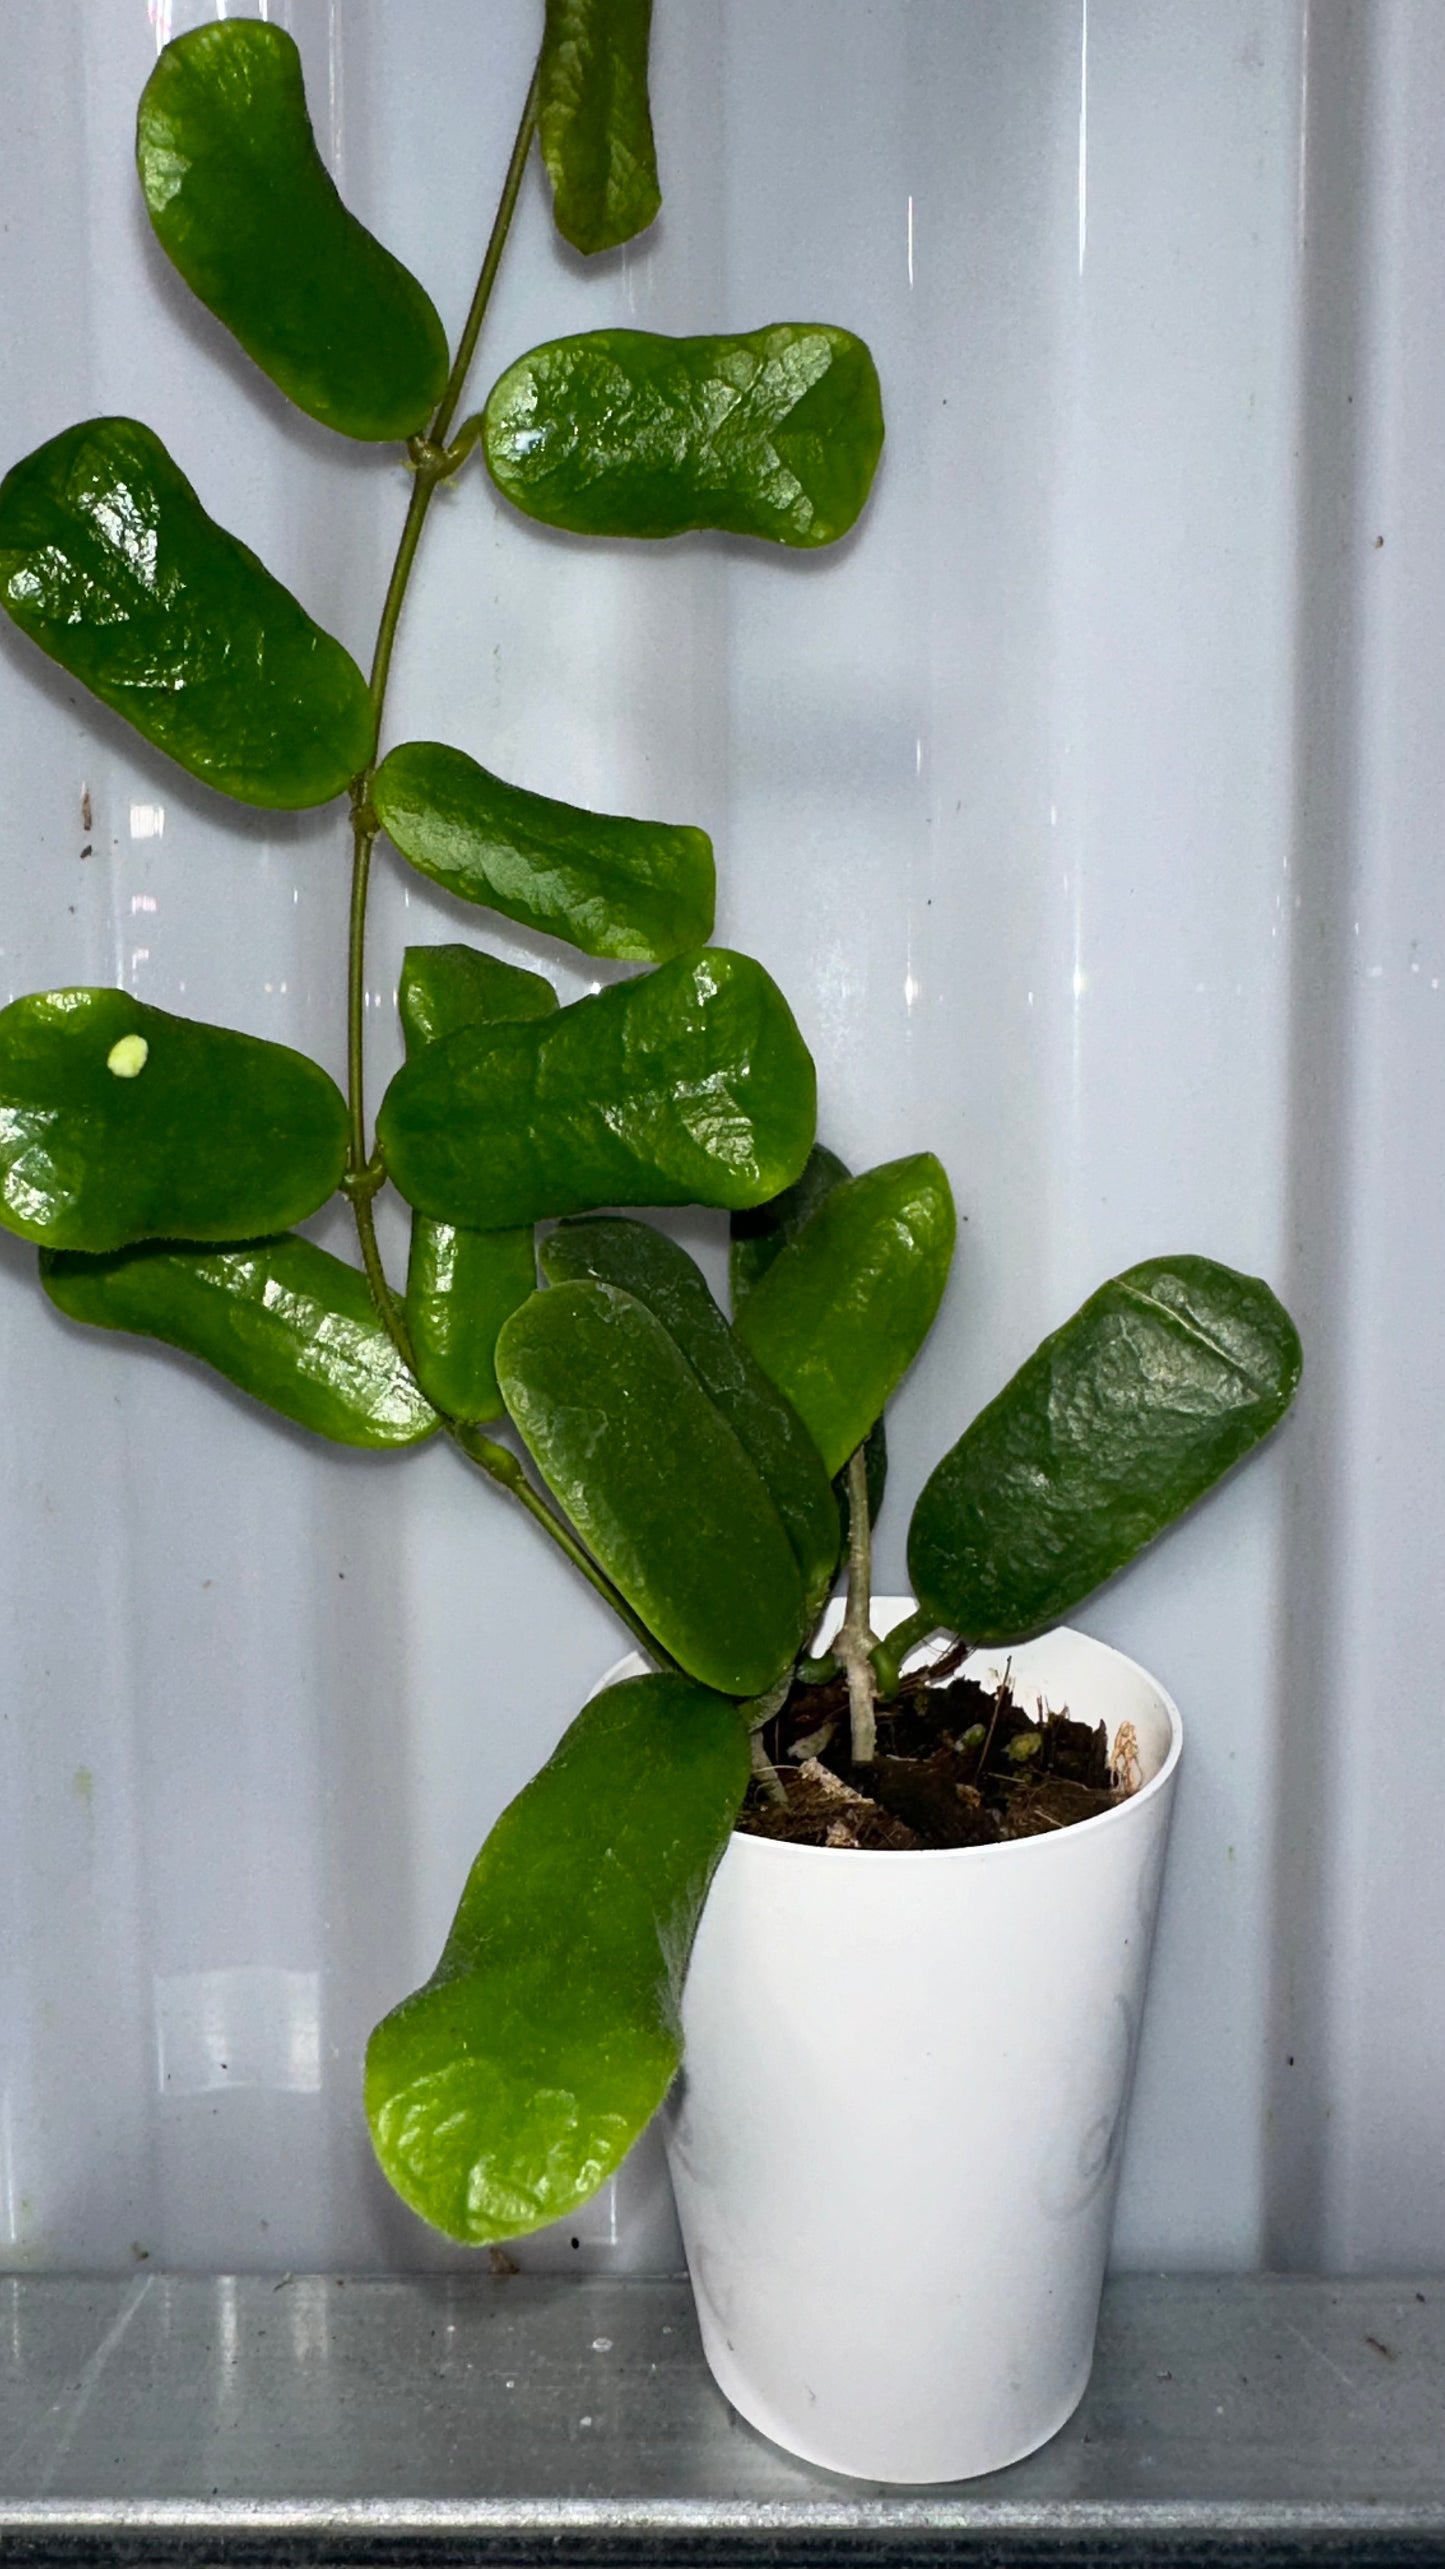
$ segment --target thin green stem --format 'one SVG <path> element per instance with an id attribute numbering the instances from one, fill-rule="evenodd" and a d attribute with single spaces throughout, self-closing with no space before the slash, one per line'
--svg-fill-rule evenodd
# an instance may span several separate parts
<path id="1" fill-rule="evenodd" d="M 436 487 L 461 461 L 473 440 L 463 438 L 450 453 L 445 442 L 470 369 L 505 248 L 536 124 L 539 72 L 533 72 L 477 284 L 443 395 L 424 436 L 412 441 L 413 485 L 381 612 L 368 682 L 378 748 L 395 643 L 424 527 Z M 371 800 L 374 760 L 354 781 L 351 795 L 353 852 L 348 943 L 347 1030 L 349 1138 L 347 1180 L 362 1259 L 376 1308 L 403 1361 L 415 1377 L 414 1356 L 405 1314 L 387 1279 L 376 1235 L 373 1200 L 382 1176 L 370 1160 L 365 1101 L 366 928 L 371 856 L 379 825 Z M 443 1427 L 459 1450 L 518 1501 L 623 1622 L 655 1665 L 674 1665 L 578 1539 L 532 1486 L 518 1457 L 474 1425 L 443 1416 Z"/>
<path id="2" fill-rule="evenodd" d="M 887 1700 L 897 1696 L 903 1661 L 909 1653 L 939 1628 L 936 1618 L 924 1608 L 918 1608 L 876 1645 L 872 1655 L 872 1662 L 880 1698 Z"/>
<path id="3" fill-rule="evenodd" d="M 416 474 L 380 617 L 369 683 L 378 746 L 391 663 L 401 616 L 431 498 L 448 465 L 443 443 L 464 385 L 503 254 L 536 122 L 538 75 L 534 71 L 461 343 L 427 434 L 416 446 Z M 351 795 L 353 852 L 348 948 L 347 1035 L 349 1133 L 348 1178 L 363 1260 L 378 1310 L 400 1352 L 410 1361 L 405 1327 L 382 1267 L 365 1179 L 369 1157 L 365 1099 L 365 939 L 371 855 L 379 824 L 369 798 L 374 766 L 369 764 L 354 782 Z"/>
<path id="4" fill-rule="evenodd" d="M 469 372 L 512 220 L 537 120 L 540 79 L 540 57 L 524 104 L 491 235 L 449 379 L 430 429 L 431 442 L 443 446 Z"/>
<path id="5" fill-rule="evenodd" d="M 426 434 L 415 449 L 415 476 L 378 626 L 369 683 L 378 747 L 394 648 L 420 540 L 435 489 L 449 467 L 444 444 L 469 371 L 507 240 L 536 123 L 539 72 L 534 70 L 471 305 L 444 391 Z M 349 1170 L 354 1183 L 362 1175 L 368 1159 L 364 1082 L 365 936 L 371 853 L 378 825 L 369 799 L 373 768 L 370 764 L 355 781 L 352 794 L 353 857 L 348 958 L 348 1081 L 350 1128 Z M 373 1228 L 369 1256 L 360 1196 L 355 1197 L 358 1231 L 374 1293 L 380 1271 Z M 388 1307 L 393 1300 L 382 1276 L 378 1305 L 395 1338 Z"/>
<path id="6" fill-rule="evenodd" d="M 633 1634 L 652 1664 L 671 1671 L 677 1666 L 595 1562 L 569 1527 L 550 1510 L 541 1494 L 532 1486 L 518 1457 L 509 1448 L 488 1437 L 479 1426 L 448 1421 L 448 1431 L 457 1447 L 496 1483 L 515 1496 Z"/>
<path id="7" fill-rule="evenodd" d="M 465 386 L 506 245 L 536 124 L 540 69 L 538 65 L 529 88 L 478 280 L 447 383 L 424 438 L 414 448 L 416 475 L 379 625 L 369 684 L 379 728 L 400 617 L 423 528 L 434 491 L 449 469 L 450 461 L 445 452 L 447 434 Z"/>

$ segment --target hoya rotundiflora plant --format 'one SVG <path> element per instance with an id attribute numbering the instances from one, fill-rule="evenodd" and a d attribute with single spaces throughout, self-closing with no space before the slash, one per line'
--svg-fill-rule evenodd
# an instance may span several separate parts
<path id="1" fill-rule="evenodd" d="M 720 339 L 603 328 L 519 355 L 470 414 L 463 399 L 532 144 L 539 139 L 561 231 L 585 253 L 633 238 L 660 205 L 646 85 L 650 0 L 547 0 L 540 49 L 466 323 L 453 355 L 426 291 L 344 207 L 315 149 L 294 43 L 267 22 L 231 18 L 164 50 L 138 104 L 138 177 L 158 240 L 192 290 L 300 410 L 411 465 L 411 488 L 367 675 L 248 549 L 222 528 L 155 434 L 131 418 L 85 420 L 14 465 L 0 487 L 0 583 L 14 622 L 163 754 L 238 803 L 285 810 L 344 803 L 351 850 L 346 1089 L 289 1048 L 161 1012 L 116 989 L 66 988 L 19 998 L 0 1014 L 0 1221 L 38 1248 L 43 1289 L 70 1320 L 162 1340 L 319 1436 L 397 1454 L 441 1433 L 607 1600 L 653 1672 L 597 1697 L 482 1848 L 434 1977 L 379 2025 L 367 2054 L 367 2107 L 380 2160 L 407 2201 L 458 2239 L 511 2237 L 568 2212 L 606 2179 L 658 2104 L 679 2062 L 678 2000 L 696 1919 L 773 1713 L 797 1675 L 846 1550 L 849 1602 L 837 1644 L 859 1765 L 909 1649 L 935 1633 L 1005 1644 L 1059 1620 L 1228 1470 L 1284 1414 L 1300 1370 L 1295 1330 L 1267 1287 L 1194 1255 L 1155 1259 L 1102 1286 L 944 1454 L 914 1509 L 908 1554 L 918 1613 L 883 1647 L 868 1627 L 870 1521 L 882 1490 L 882 1414 L 938 1311 L 955 1237 L 948 1177 L 927 1150 L 853 1177 L 817 1142 L 814 1068 L 783 994 L 758 961 L 713 945 L 714 852 L 701 829 L 586 812 L 490 773 L 469 747 L 385 738 L 388 679 L 412 569 L 440 483 L 485 468 L 504 503 L 579 539 L 715 530 L 799 548 L 834 542 L 863 512 L 884 436 L 879 384 L 868 350 L 842 326 L 791 321 Z M 575 1004 L 471 938 L 407 950 L 395 967 L 406 1056 L 370 1132 L 363 1100 L 367 881 L 382 840 L 483 924 L 488 911 L 635 972 Z M 724 1210 L 733 1218 L 730 1316 L 680 1246 L 616 1207 Z M 412 1212 L 405 1284 L 385 1272 L 373 1208 L 390 1185 Z M 341 1189 L 355 1218 L 356 1264 L 320 1249 L 298 1229 Z"/>

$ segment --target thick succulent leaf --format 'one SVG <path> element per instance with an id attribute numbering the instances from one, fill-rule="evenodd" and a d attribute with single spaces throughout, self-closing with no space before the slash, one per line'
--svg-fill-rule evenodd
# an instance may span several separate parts
<path id="1" fill-rule="evenodd" d="M 754 1696 L 776 1681 L 800 1646 L 808 1614 L 801 1579 L 787 1534 L 758 1469 L 660 1321 L 634 1297 L 604 1284 L 576 1280 L 537 1294 L 506 1323 L 497 1342 L 497 1371 L 507 1407 L 544 1479 L 605 1571 L 670 1656 L 694 1678 L 729 1695 Z"/>
<path id="2" fill-rule="evenodd" d="M 56 1306 L 76 1321 L 155 1339 L 198 1358 L 249 1395 L 308 1430 L 342 1444 L 373 1449 L 410 1446 L 435 1433 L 440 1420 L 419 1393 L 378 1318 L 363 1274 L 301 1237 L 288 1234 L 227 1250 L 145 1245 L 94 1258 L 67 1252 L 41 1252 L 41 1281 Z"/>
<path id="3" fill-rule="evenodd" d="M 591 956 L 661 962 L 701 944 L 713 929 L 715 873 L 711 841 L 700 829 L 591 813 L 501 781 L 460 751 L 436 743 L 407 743 L 388 754 L 373 782 L 373 803 L 387 831 L 408 863 L 456 896 L 565 941 Z"/>
<path id="4" fill-rule="evenodd" d="M 653 1674 L 609 1688 L 582 1711 L 545 1767 L 499 1818 L 474 1865 L 436 1972 L 377 2026 L 367 2050 L 365 2103 L 379 2161 L 395 2189 L 432 2226 L 471 2244 L 517 2236 L 574 2211 L 609 2177 L 661 2102 L 681 2060 L 680 1998 L 689 1952 L 706 1894 L 748 1781 L 748 1745 L 734 1706 L 681 1676 Z"/>
<path id="5" fill-rule="evenodd" d="M 946 1174 L 932 1153 L 892 1162 L 834 1186 L 744 1301 L 737 1316 L 737 1330 L 804 1419 L 832 1472 L 838 1470 L 864 1439 L 929 1332 L 946 1282 L 955 1238 L 955 1214 Z"/>
<path id="6" fill-rule="evenodd" d="M 291 1225 L 317 1210 L 339 1184 L 347 1148 L 346 1102 L 328 1075 L 310 1059 L 277 1044 L 171 1015 L 115 990 L 80 988 L 32 994 L 0 1011 L 0 1224 L 45 1246 L 102 1252 L 151 1238 L 221 1241 L 248 1239 Z"/>
<path id="7" fill-rule="evenodd" d="M 533 1019 L 554 1013 L 558 1004 L 555 989 L 544 977 L 462 944 L 407 947 L 398 986 L 398 1008 L 408 1057 L 428 1045 L 440 1042 L 467 1026 L 507 1020 Z"/>
<path id="8" fill-rule="evenodd" d="M 137 124 L 137 162 L 145 200 L 157 238 L 194 293 L 227 327 L 262 370 L 305 412 L 346 435 L 363 440 L 402 439 L 424 426 L 440 399 L 449 369 L 446 339 L 436 311 L 417 280 L 346 210 L 317 151 L 304 95 L 300 57 L 293 39 L 277 26 L 247 16 L 197 28 L 164 48 L 141 96 Z"/>
<path id="9" fill-rule="evenodd" d="M 495 1343 L 502 1324 L 537 1287 L 533 1228 L 481 1232 L 412 1214 L 406 1306 L 416 1376 L 426 1394 L 450 1418 L 477 1424 L 501 1417 L 505 1407 L 495 1373 Z M 398 997 L 408 1059 L 465 1026 L 514 1019 L 533 1019 L 556 1011 L 556 992 L 544 978 L 465 946 L 409 947 L 404 957 Z"/>
<path id="10" fill-rule="evenodd" d="M 815 1444 L 788 1401 L 771 1382 L 720 1311 L 697 1264 L 676 1242 L 648 1225 L 616 1215 L 571 1220 L 552 1232 L 541 1247 L 541 1265 L 550 1283 L 588 1277 L 619 1288 L 647 1306 L 669 1334 L 761 1473 L 792 1544 L 811 1617 L 825 1598 L 839 1559 L 840 1527 L 831 1483 Z"/>
<path id="11" fill-rule="evenodd" d="M 534 1237 L 531 1227 L 484 1232 L 412 1215 L 406 1291 L 406 1312 L 417 1378 L 428 1397 L 451 1419 L 478 1424 L 499 1418 L 506 1410 L 495 1372 L 495 1344 L 503 1323 L 537 1288 Z"/>
<path id="12" fill-rule="evenodd" d="M 484 453 L 497 486 L 524 514 L 574 534 L 659 538 L 707 528 L 806 548 L 831 543 L 853 526 L 868 496 L 884 437 L 878 376 L 867 346 L 845 330 L 819 324 L 782 324 L 730 338 L 671 338 L 619 328 L 540 345 L 516 362 L 494 385 L 483 414 Z"/>
<path id="13" fill-rule="evenodd" d="M 764 1205 L 734 1213 L 730 1218 L 729 1280 L 734 1313 L 830 1192 L 851 1175 L 847 1165 L 827 1147 L 816 1143 L 798 1180 Z M 870 1522 L 876 1525 L 886 1492 L 888 1464 L 886 1419 L 880 1412 L 864 1442 Z M 845 1473 L 838 1476 L 835 1485 L 842 1539 L 847 1540 L 848 1504 Z"/>
<path id="14" fill-rule="evenodd" d="M 71 427 L 12 468 L 0 486 L 0 597 L 13 620 L 49 655 L 188 772 L 237 800 L 273 809 L 311 807 L 338 795 L 371 755 L 375 719 L 363 674 L 340 644 L 320 629 L 250 550 L 213 521 L 154 433 L 133 419 L 101 418 Z"/>
<path id="15" fill-rule="evenodd" d="M 723 949 L 707 949 L 568 1006 L 540 1022 L 469 1028 L 403 1066 L 384 1097 L 377 1128 L 388 1170 L 400 1191 L 419 1211 L 479 1228 L 501 1228 L 603 1205 L 709 1203 L 726 1208 L 765 1199 L 796 1176 L 811 1144 L 816 1100 L 813 1065 L 782 994 L 757 962 Z"/>
<path id="16" fill-rule="evenodd" d="M 542 155 L 553 189 L 556 227 L 577 250 L 589 254 L 616 247 L 648 227 L 661 204 L 648 95 L 648 57 L 652 0 L 546 0 L 545 29 L 539 71 L 539 130 Z"/>
<path id="17" fill-rule="evenodd" d="M 910 1533 L 908 1569 L 921 1606 L 944 1625 L 980 1644 L 1009 1644 L 1058 1621 L 1195 1501 L 1279 1421 L 1293 1394 L 1302 1367 L 1299 1339 L 1289 1316 L 1265 1284 L 1195 1255 L 1147 1261 L 1108 1283 L 1040 1347 L 937 1466 L 918 1501 Z"/>

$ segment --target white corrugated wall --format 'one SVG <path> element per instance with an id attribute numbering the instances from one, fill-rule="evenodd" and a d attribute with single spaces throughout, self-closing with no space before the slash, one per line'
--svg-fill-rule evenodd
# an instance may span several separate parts
<path id="1" fill-rule="evenodd" d="M 783 981 L 819 1061 L 823 1134 L 857 1164 L 930 1145 L 945 1158 L 966 1221 L 944 1320 L 897 1403 L 879 1585 L 900 1583 L 907 1507 L 934 1457 L 1032 1345 L 1109 1271 L 1184 1246 L 1270 1275 L 1306 1333 L 1307 1388 L 1274 1449 L 1080 1617 L 1157 1669 L 1183 1705 L 1190 1739 L 1121 2196 L 1117 2257 L 1136 2266 L 1408 2268 L 1445 2260 L 1445 1579 L 1445 14 L 1418 0 L 658 0 L 654 84 L 667 204 L 657 233 L 589 272 L 555 244 L 533 170 L 474 384 L 534 340 L 606 322 L 676 330 L 833 318 L 868 337 L 883 372 L 890 438 L 872 511 L 836 554 L 783 561 L 733 544 L 576 548 L 508 516 L 476 469 L 437 506 L 401 642 L 389 734 L 452 739 L 504 774 L 578 801 L 705 823 L 719 850 L 721 939 L 753 950 Z M 443 2261 L 375 2177 L 358 2112 L 359 2051 L 372 2019 L 430 1967 L 473 1849 L 615 1650 L 603 1611 L 448 1451 L 380 1462 L 315 1447 L 176 1361 L 63 1327 L 10 1238 L 0 1239 L 0 2267 L 370 2267 Z M 134 412 L 161 432 L 204 499 L 364 659 L 406 486 L 401 469 L 292 415 L 188 297 L 150 242 L 129 163 L 133 103 L 163 37 L 226 10 L 199 0 L 60 0 L 0 13 L 0 413 L 6 462 L 86 413 Z M 342 1060 L 346 856 L 338 815 L 237 815 L 140 746 L 7 631 L 0 635 L 0 995 L 88 979 Z M 527 76 L 536 0 L 271 0 L 302 46 L 319 135 L 345 193 L 460 323 Z M 677 2254 L 662 2178 L 650 2156 L 535 2261 L 656 2269 Z M 397 1057 L 389 1010 L 402 943 L 477 927 L 387 858 L 373 907 L 374 1095 Z M 587 988 L 580 964 L 506 929 L 496 944 Z"/>

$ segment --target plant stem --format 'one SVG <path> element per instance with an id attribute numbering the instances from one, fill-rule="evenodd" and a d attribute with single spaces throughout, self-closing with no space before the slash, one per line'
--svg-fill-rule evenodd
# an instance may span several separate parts
<path id="1" fill-rule="evenodd" d="M 447 452 L 446 437 L 463 392 L 509 233 L 537 120 L 539 70 L 534 70 L 477 283 L 446 386 L 425 435 L 410 442 L 414 481 L 381 612 L 368 682 L 375 727 L 373 759 L 354 781 L 351 790 L 352 865 L 347 973 L 347 1043 L 349 1142 L 346 1180 L 365 1272 L 377 1311 L 404 1363 L 415 1379 L 414 1356 L 405 1314 L 387 1279 L 376 1235 L 373 1198 L 383 1180 L 380 1167 L 370 1160 L 365 1100 L 365 942 L 371 855 L 380 824 L 370 799 L 393 653 L 419 544 L 435 490 L 462 457 Z M 529 1480 L 518 1456 L 475 1425 L 444 1416 L 443 1423 L 454 1445 L 520 1503 L 612 1609 L 656 1666 L 675 1665 L 571 1530 L 555 1515 Z"/>
<path id="2" fill-rule="evenodd" d="M 403 606 L 432 497 L 448 466 L 444 442 L 466 381 L 507 240 L 536 123 L 539 71 L 534 70 L 476 287 L 449 377 L 426 435 L 412 446 L 415 476 L 379 622 L 369 682 L 378 748 L 390 669 Z M 364 1084 L 365 936 L 371 853 L 379 825 L 369 797 L 375 764 L 369 764 L 352 787 L 353 858 L 348 959 L 348 1080 L 350 1123 L 349 1171 L 363 1257 L 380 1312 L 400 1349 L 394 1302 L 382 1270 L 367 1199 L 355 1191 L 368 1161 Z"/>
<path id="3" fill-rule="evenodd" d="M 849 1563 L 846 1613 L 834 1644 L 847 1676 L 850 1713 L 852 1762 L 856 1765 L 871 1764 L 876 1752 L 876 1689 L 871 1654 L 877 1642 L 870 1623 L 871 1589 L 871 1526 L 868 1499 L 865 1449 L 861 1444 L 849 1459 L 846 1472 L 849 1513 Z"/>
<path id="4" fill-rule="evenodd" d="M 872 1663 L 879 1697 L 886 1701 L 897 1695 L 903 1661 L 909 1653 L 939 1628 L 935 1618 L 923 1608 L 918 1608 L 877 1644 L 872 1654 Z"/>
<path id="5" fill-rule="evenodd" d="M 447 1422 L 455 1445 L 496 1483 L 515 1497 L 603 1598 L 636 1639 L 651 1662 L 663 1669 L 675 1669 L 676 1665 L 594 1561 L 571 1529 L 553 1513 L 528 1479 L 520 1459 L 510 1449 L 490 1437 L 476 1424 Z"/>
<path id="6" fill-rule="evenodd" d="M 478 280 L 444 392 L 423 439 L 413 448 L 416 475 L 378 630 L 369 685 L 379 728 L 401 612 L 427 513 L 437 484 L 447 475 L 446 437 L 465 386 L 508 237 L 536 124 L 540 66 L 534 72 L 522 113 Z"/>

